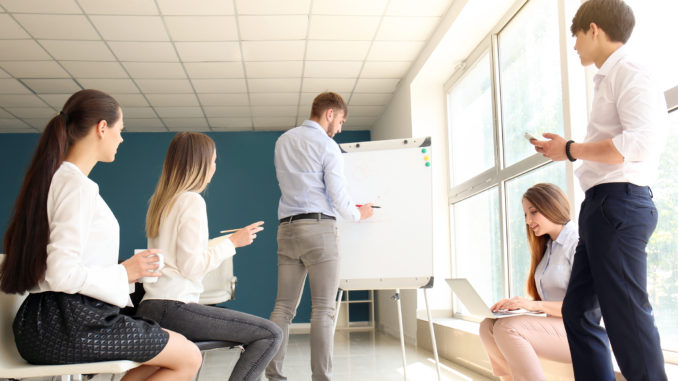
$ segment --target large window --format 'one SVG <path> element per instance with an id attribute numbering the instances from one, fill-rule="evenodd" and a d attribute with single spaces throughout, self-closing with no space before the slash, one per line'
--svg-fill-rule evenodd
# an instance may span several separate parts
<path id="1" fill-rule="evenodd" d="M 547 131 L 563 134 L 563 93 L 561 85 L 559 35 L 554 25 L 558 25 L 557 2 L 552 0 L 533 0 L 526 3 L 508 23 L 499 27 L 494 35 L 477 48 L 468 60 L 471 64 L 449 82 L 448 105 L 451 192 L 450 205 L 455 276 L 468 278 L 489 306 L 501 298 L 524 294 L 530 258 L 527 246 L 522 204 L 522 194 L 537 182 L 552 182 L 566 189 L 565 165 L 551 164 L 537 153 L 523 136 L 526 131 L 536 135 Z M 457 305 L 458 312 L 463 315 L 466 310 Z"/>
<path id="2" fill-rule="evenodd" d="M 453 276 L 467 277 L 489 305 L 500 298 L 526 294 L 525 286 L 530 260 L 521 201 L 523 193 L 531 186 L 540 182 L 554 183 L 566 191 L 575 207 L 581 200 L 571 164 L 561 162 L 553 163 L 536 154 L 523 136 L 526 131 L 536 136 L 546 131 L 577 139 L 581 139 L 587 122 L 577 119 L 579 110 L 572 110 L 575 102 L 587 99 L 587 90 L 572 84 L 585 83 L 591 93 L 593 84 L 575 69 L 580 65 L 568 26 L 578 3 L 564 0 L 530 0 L 508 17 L 467 59 L 470 64 L 453 75 L 447 84 L 450 162 L 450 209 L 452 230 Z M 678 220 L 678 110 L 669 115 L 670 127 L 665 150 L 661 158 L 659 179 L 652 188 L 659 215 L 659 223 L 648 246 L 648 290 L 667 361 L 678 362 Z M 648 66 L 663 90 L 673 89 L 674 98 L 678 98 L 678 50 L 657 49 L 653 43 L 658 36 L 670 37 L 678 35 L 678 24 L 673 20 L 678 12 L 678 0 L 627 0 L 636 15 L 636 27 L 628 44 L 629 52 Z M 669 100 L 669 109 L 677 109 L 678 99 Z M 455 313 L 464 317 L 465 310 L 455 305 Z M 559 9 L 566 9 L 567 15 L 558 15 Z M 589 67 L 589 74 L 595 73 L 596 67 Z M 562 78 L 567 72 L 571 78 Z"/>

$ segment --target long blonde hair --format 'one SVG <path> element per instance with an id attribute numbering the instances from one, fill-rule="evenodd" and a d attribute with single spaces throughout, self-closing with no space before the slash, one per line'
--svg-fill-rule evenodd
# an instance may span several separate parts
<path id="1" fill-rule="evenodd" d="M 548 183 L 539 183 L 528 189 L 522 197 L 531 203 L 537 211 L 550 221 L 556 224 L 563 225 L 567 224 L 570 220 L 570 206 L 566 195 L 558 186 Z M 537 267 L 544 255 L 549 238 L 548 233 L 541 236 L 535 235 L 534 231 L 526 225 L 527 237 L 530 248 L 531 256 L 531 261 L 529 274 L 527 280 L 527 293 L 535 300 L 542 300 L 539 296 L 534 278 L 535 272 Z"/>
<path id="2" fill-rule="evenodd" d="M 172 139 L 164 163 L 162 173 L 155 190 L 150 200 L 146 218 L 146 236 L 152 238 L 157 236 L 161 220 L 171 208 L 180 194 L 187 191 L 201 192 L 206 186 L 208 181 L 208 176 L 213 156 L 216 150 L 214 141 L 206 135 L 198 132 L 180 132 Z"/>

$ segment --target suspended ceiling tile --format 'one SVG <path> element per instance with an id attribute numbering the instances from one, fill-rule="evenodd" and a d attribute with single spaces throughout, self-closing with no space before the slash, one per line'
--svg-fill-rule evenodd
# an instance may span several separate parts
<path id="1" fill-rule="evenodd" d="M 139 93 L 139 90 L 131 79 L 79 79 L 79 82 L 84 88 L 97 89 L 107 92 L 118 93 L 116 94 L 125 93 Z"/>
<path id="2" fill-rule="evenodd" d="M 248 61 L 245 64 L 248 78 L 273 78 L 296 77 L 301 77 L 302 75 L 303 61 L 274 61 L 270 62 Z"/>
<path id="3" fill-rule="evenodd" d="M 239 61 L 241 58 L 240 47 L 238 42 L 177 42 L 175 45 L 181 59 L 186 62 L 204 62 L 227 61 Z"/>
<path id="4" fill-rule="evenodd" d="M 373 44 L 367 59 L 371 61 L 412 61 L 417 56 L 424 44 L 424 42 L 418 41 L 375 41 Z"/>
<path id="5" fill-rule="evenodd" d="M 124 118 L 124 128 L 123 132 L 167 132 L 167 130 L 160 119 L 156 118 Z"/>
<path id="6" fill-rule="evenodd" d="M 205 114 L 208 118 L 221 117 L 251 117 L 251 109 L 247 106 L 207 106 L 203 108 Z"/>
<path id="7" fill-rule="evenodd" d="M 170 41 L 168 36 L 161 17 L 159 16 L 120 16 L 94 15 L 90 17 L 92 22 L 105 40 L 112 41 Z"/>
<path id="8" fill-rule="evenodd" d="M 409 41 L 424 41 L 428 39 L 436 25 L 440 22 L 438 17 L 394 17 L 390 16 L 383 19 L 376 36 L 376 40 Z"/>
<path id="9" fill-rule="evenodd" d="M 357 78 L 360 72 L 363 62 L 361 61 L 306 61 L 304 69 L 304 77 L 317 78 Z"/>
<path id="10" fill-rule="evenodd" d="M 177 62 L 179 61 L 174 48 L 171 43 L 167 42 L 112 42 L 108 42 L 113 52 L 120 61 L 141 62 Z"/>
<path id="11" fill-rule="evenodd" d="M 0 40 L 0 50 L 2 53 L 0 56 L 0 61 L 21 60 L 50 60 L 51 58 L 43 48 L 38 43 L 33 40 Z"/>
<path id="12" fill-rule="evenodd" d="M 202 94 L 202 93 L 198 95 L 200 102 L 205 109 L 209 106 L 248 106 L 249 102 L 248 93 L 239 93 L 229 94 L 225 93 L 219 94 Z"/>
<path id="13" fill-rule="evenodd" d="M 151 104 L 151 105 L 155 107 L 178 106 L 199 106 L 198 100 L 194 94 L 145 94 Z"/>
<path id="14" fill-rule="evenodd" d="M 305 41 L 242 41 L 243 60 L 248 61 L 300 61 L 304 59 Z"/>
<path id="15" fill-rule="evenodd" d="M 16 19 L 35 39 L 48 39 L 99 40 L 100 38 L 98 34 L 84 15 L 69 15 L 47 14 L 15 14 Z"/>
<path id="16" fill-rule="evenodd" d="M 170 35 L 173 41 L 238 41 L 238 33 L 234 16 L 166 16 L 165 21 Z"/>
<path id="17" fill-rule="evenodd" d="M 343 93 L 350 93 L 353 89 L 356 82 L 356 78 L 304 78 L 302 90 L 304 92 L 316 92 L 318 93 L 327 91 Z"/>
<path id="18" fill-rule="evenodd" d="M 157 0 L 157 3 L 163 15 L 234 15 L 233 1 L 213 0 L 187 1 L 185 0 Z"/>
<path id="19" fill-rule="evenodd" d="M 361 73 L 361 78 L 402 78 L 408 71 L 412 63 L 411 61 L 366 61 Z"/>
<path id="20" fill-rule="evenodd" d="M 23 82 L 36 93 L 41 94 L 56 94 L 73 93 L 82 89 L 79 85 L 71 79 L 35 79 L 24 79 Z"/>
<path id="21" fill-rule="evenodd" d="M 204 115 L 202 109 L 199 107 L 175 107 L 155 107 L 155 110 L 161 118 L 165 119 L 168 118 L 202 118 Z"/>
<path id="22" fill-rule="evenodd" d="M 357 93 L 363 92 L 368 93 L 393 93 L 400 79 L 366 79 L 362 78 L 357 81 L 356 87 L 354 91 Z"/>
<path id="23" fill-rule="evenodd" d="M 136 82 L 142 92 L 150 94 L 170 94 L 193 93 L 193 89 L 190 83 L 187 79 L 138 79 Z"/>
<path id="24" fill-rule="evenodd" d="M 306 55 L 306 60 L 323 60 L 336 61 L 340 60 L 357 61 L 365 60 L 370 45 L 370 41 L 308 41 L 308 45 Z"/>
<path id="25" fill-rule="evenodd" d="M 113 1 L 107 0 L 77 0 L 87 14 L 98 15 L 157 15 L 159 12 L 154 2 L 150 1 L 126 0 L 117 0 Z"/>
<path id="26" fill-rule="evenodd" d="M 251 109 L 254 117 L 259 116 L 286 116 L 296 117 L 297 111 L 297 106 L 252 106 Z"/>
<path id="27" fill-rule="evenodd" d="M 2 109 L 0 109 L 0 119 L 9 119 L 13 118 L 13 116 L 7 112 Z"/>
<path id="28" fill-rule="evenodd" d="M 149 79 L 158 79 L 162 78 L 167 79 L 183 79 L 187 78 L 185 71 L 180 63 L 172 62 L 123 62 L 124 67 L 126 68 L 130 76 L 136 79 L 148 78 Z"/>
<path id="29" fill-rule="evenodd" d="M 250 94 L 250 98 L 252 106 L 276 106 L 274 105 L 289 106 L 291 105 L 295 106 L 298 104 L 299 92 L 289 92 L 287 93 L 254 93 Z"/>
<path id="30" fill-rule="evenodd" d="M 0 78 L 9 78 L 10 76 L 6 71 L 1 68 L 2 64 L 2 62 L 0 62 Z"/>
<path id="31" fill-rule="evenodd" d="M 386 15 L 391 16 L 443 16 L 451 4 L 450 0 L 419 0 L 415 1 L 407 0 L 390 0 L 386 11 Z"/>
<path id="32" fill-rule="evenodd" d="M 50 106 L 57 110 L 61 110 L 63 106 L 72 94 L 40 94 L 40 98 Z M 41 105 L 44 106 L 45 104 L 41 102 Z"/>
<path id="33" fill-rule="evenodd" d="M 244 78 L 243 64 L 239 61 L 233 62 L 199 62 L 185 63 L 184 66 L 190 78 Z"/>
<path id="34" fill-rule="evenodd" d="M 196 92 L 201 93 L 242 93 L 247 91 L 247 86 L 244 79 L 194 79 L 192 82 Z"/>
<path id="35" fill-rule="evenodd" d="M 60 64 L 72 75 L 77 78 L 128 78 L 128 75 L 123 68 L 118 62 L 94 61 L 61 61 Z"/>
<path id="36" fill-rule="evenodd" d="M 264 92 L 298 92 L 301 86 L 301 78 L 280 78 L 276 79 L 248 79 L 248 88 L 251 93 Z"/>
<path id="37" fill-rule="evenodd" d="M 54 61 L 7 61 L 5 62 L 0 62 L 0 64 L 8 73 L 17 78 L 66 78 L 70 77 L 66 71 Z"/>
<path id="38" fill-rule="evenodd" d="M 10 113 L 17 117 L 22 119 L 27 118 L 33 118 L 42 119 L 45 123 L 57 114 L 53 108 L 47 107 L 7 107 L 6 110 Z"/>
<path id="39" fill-rule="evenodd" d="M 28 124 L 18 119 L 12 118 L 10 119 L 0 119 L 0 129 L 2 132 L 9 133 L 36 132 Z"/>
<path id="40" fill-rule="evenodd" d="M 256 116 L 256 114 L 253 118 L 253 125 L 255 130 L 272 131 L 283 131 L 295 126 L 296 117 L 292 116 L 287 117 L 283 116 Z"/>
<path id="41" fill-rule="evenodd" d="M 306 38 L 308 19 L 308 15 L 289 15 L 285 16 L 275 15 L 270 16 L 240 16 L 238 20 L 240 31 L 240 38 L 244 41 L 267 40 L 301 40 Z"/>
<path id="42" fill-rule="evenodd" d="M 0 39 L 20 39 L 31 38 L 22 27 L 18 24 L 7 14 L 0 14 Z"/>
<path id="43" fill-rule="evenodd" d="M 0 94 L 0 107 L 46 107 L 45 103 L 39 98 L 35 95 L 14 94 L 10 95 L 4 94 Z"/>
<path id="44" fill-rule="evenodd" d="M 81 41 L 59 40 L 39 40 L 40 44 L 57 60 L 80 61 L 115 61 L 115 58 L 109 49 L 103 41 Z"/>
<path id="45" fill-rule="evenodd" d="M 23 118 L 22 120 L 30 126 L 34 128 L 35 130 L 29 132 L 42 132 L 46 126 L 51 120 L 53 116 L 57 116 L 55 112 L 51 117 L 43 118 Z"/>
<path id="46" fill-rule="evenodd" d="M 389 102 L 392 97 L 392 93 L 353 93 L 350 99 L 349 104 L 349 111 L 352 106 L 370 106 L 374 105 L 379 106 L 385 105 Z"/>
<path id="47" fill-rule="evenodd" d="M 363 0 L 344 0 L 340 1 L 332 0 L 314 0 L 313 3 L 312 14 L 337 15 L 337 14 L 346 15 L 369 15 L 378 16 L 382 15 L 386 8 L 387 0 L 371 0 L 367 1 Z"/>
<path id="48" fill-rule="evenodd" d="M 216 117 L 214 118 L 208 118 L 208 122 L 214 131 L 241 131 L 244 129 L 251 129 L 253 125 L 251 117 Z"/>
<path id="49" fill-rule="evenodd" d="M 275 0 L 259 0 L 255 1 L 247 0 L 235 0 L 236 7 L 239 14 L 246 15 L 269 15 L 273 14 L 278 15 L 290 15 L 307 14 L 310 8 L 311 0 L 287 0 L 283 1 Z"/>
<path id="50" fill-rule="evenodd" d="M 24 0 L 0 0 L 0 4 L 10 12 L 24 13 L 65 14 L 77 14 L 82 13 L 77 3 L 73 0 L 32 0 L 28 1 Z"/>
<path id="51" fill-rule="evenodd" d="M 200 131 L 204 132 L 209 131 L 209 127 L 205 118 L 163 118 L 163 121 L 167 127 L 171 131 Z"/>
<path id="52" fill-rule="evenodd" d="M 126 122 L 128 119 L 149 118 L 156 118 L 157 116 L 153 109 L 150 107 L 124 107 L 123 112 L 124 118 Z"/>
<path id="53" fill-rule="evenodd" d="M 308 38 L 311 40 L 342 40 L 371 41 L 374 37 L 379 23 L 380 17 L 374 16 L 342 16 L 320 15 L 312 15 Z"/>
<path id="54" fill-rule="evenodd" d="M 380 115 L 383 111 L 384 107 L 382 106 L 360 106 L 356 105 L 350 107 L 349 112 L 351 118 L 356 117 L 376 117 Z"/>
<path id="55" fill-rule="evenodd" d="M 148 106 L 148 103 L 142 94 L 117 94 L 111 93 L 113 94 L 109 94 L 114 97 L 122 107 L 124 112 L 125 107 L 139 107 Z"/>

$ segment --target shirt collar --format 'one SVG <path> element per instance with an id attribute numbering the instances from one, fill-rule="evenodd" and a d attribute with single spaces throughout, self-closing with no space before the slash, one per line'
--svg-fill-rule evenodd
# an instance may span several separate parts
<path id="1" fill-rule="evenodd" d="M 305 120 L 302 124 L 301 126 L 309 127 L 314 128 L 320 129 L 321 131 L 326 132 L 320 124 L 314 121 L 310 120 Z"/>
<path id="2" fill-rule="evenodd" d="M 603 78 L 609 74 L 609 73 L 619 61 L 627 55 L 626 46 L 622 45 L 608 57 L 594 77 L 594 81 L 597 85 Z"/>
<path id="3" fill-rule="evenodd" d="M 569 240 L 569 236 L 571 235 L 575 228 L 575 225 L 573 221 L 568 221 L 563 227 L 560 233 L 554 242 L 562 246 L 563 244 Z"/>

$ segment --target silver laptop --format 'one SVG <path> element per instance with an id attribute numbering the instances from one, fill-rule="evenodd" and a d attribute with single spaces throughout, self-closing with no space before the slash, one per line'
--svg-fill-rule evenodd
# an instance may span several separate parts
<path id="1" fill-rule="evenodd" d="M 447 282 L 456 295 L 468 310 L 471 314 L 483 317 L 494 318 L 502 318 L 520 315 L 545 316 L 547 314 L 540 312 L 534 312 L 522 309 L 509 311 L 492 312 L 470 283 L 466 278 L 453 278 L 451 279 L 446 279 Z"/>

